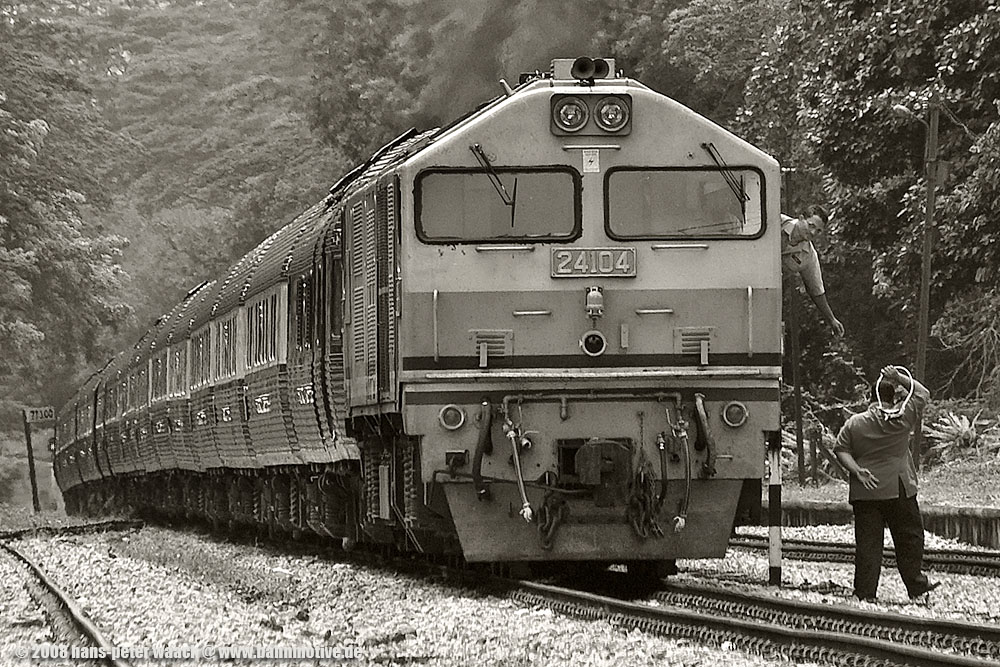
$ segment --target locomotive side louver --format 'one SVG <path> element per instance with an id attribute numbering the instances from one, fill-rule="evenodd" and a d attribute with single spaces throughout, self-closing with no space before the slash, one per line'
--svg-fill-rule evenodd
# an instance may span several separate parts
<path id="1" fill-rule="evenodd" d="M 674 331 L 674 353 L 685 355 L 699 355 L 702 364 L 707 364 L 715 327 L 676 327 Z"/>
<path id="2" fill-rule="evenodd" d="M 377 328 L 378 307 L 377 297 L 378 279 L 376 217 L 375 207 L 368 204 L 365 208 L 365 219 L 364 224 L 365 286 L 366 292 L 364 330 L 366 366 L 366 395 L 369 401 L 377 400 L 378 333 Z"/>
<path id="3" fill-rule="evenodd" d="M 365 341 L 364 337 L 365 305 L 365 258 L 363 252 L 364 214 L 363 204 L 359 202 L 350 211 L 352 247 L 350 257 L 352 278 L 351 313 L 351 321 L 355 329 L 353 340 L 353 358 L 355 367 L 364 367 L 365 361 Z"/>
<path id="4" fill-rule="evenodd" d="M 479 358 L 481 367 L 486 367 L 488 357 L 505 357 L 513 354 L 513 330 L 470 330 L 470 337 L 473 342 L 473 353 Z"/>

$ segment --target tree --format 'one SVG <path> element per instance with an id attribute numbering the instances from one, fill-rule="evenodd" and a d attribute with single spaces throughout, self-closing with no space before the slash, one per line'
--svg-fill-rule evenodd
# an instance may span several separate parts
<path id="1" fill-rule="evenodd" d="M 44 395 L 55 402 L 66 395 L 68 383 L 82 363 L 102 356 L 103 330 L 120 324 L 129 312 L 120 297 L 122 273 L 117 263 L 123 239 L 102 233 L 87 222 L 87 210 L 106 205 L 110 197 L 102 179 L 127 145 L 106 128 L 80 80 L 53 55 L 59 48 L 46 30 L 36 30 L 30 21 L 19 17 L 6 20 L 0 28 L 0 223 L 0 345 L 6 352 L 0 360 L 0 388 L 19 387 L 16 398 L 26 402 Z M 0 14 L 10 15 L 6 6 Z"/>
<path id="2" fill-rule="evenodd" d="M 993 302 L 997 287 L 995 238 L 998 233 L 996 135 L 1000 46 L 997 42 L 1000 10 L 995 3 L 958 0 L 930 5 L 913 0 L 840 3 L 832 0 L 801 2 L 788 23 L 779 27 L 778 48 L 761 56 L 747 85 L 747 101 L 739 120 L 752 139 L 776 147 L 777 154 L 790 156 L 813 173 L 836 213 L 826 272 L 850 281 L 846 270 L 854 267 L 856 276 L 870 275 L 866 297 L 857 283 L 847 306 L 857 323 L 864 323 L 866 334 L 851 341 L 869 365 L 906 360 L 905 350 L 912 350 L 924 215 L 923 126 L 891 112 L 892 106 L 901 104 L 923 117 L 932 87 L 943 99 L 940 152 L 951 163 L 950 176 L 940 189 L 937 215 L 940 237 L 935 249 L 932 289 L 932 321 L 945 314 L 933 330 L 952 352 L 932 354 L 929 371 L 933 387 L 953 379 L 955 391 L 988 387 L 980 379 L 994 377 L 978 363 L 990 338 L 968 338 L 969 331 L 990 331 L 986 310 L 969 306 Z M 977 367 L 977 381 L 947 373 L 945 367 L 964 364 L 966 368 Z M 882 320 L 889 324 L 889 338 L 868 335 L 869 323 Z M 878 310 L 871 307 L 880 303 L 886 315 L 871 320 Z"/>

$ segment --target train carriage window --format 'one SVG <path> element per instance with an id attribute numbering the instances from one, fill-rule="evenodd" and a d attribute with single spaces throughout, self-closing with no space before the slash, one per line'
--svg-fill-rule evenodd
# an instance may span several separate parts
<path id="1" fill-rule="evenodd" d="M 764 209 L 763 176 L 756 169 L 733 167 L 725 169 L 654 168 L 616 168 L 608 171 L 605 182 L 606 232 L 613 239 L 713 238 L 758 237 L 763 231 Z"/>
<path id="2" fill-rule="evenodd" d="M 108 421 L 114 420 L 121 416 L 118 397 L 118 388 L 116 379 L 109 379 L 107 384 L 106 395 L 107 395 L 106 406 Z"/>
<path id="3" fill-rule="evenodd" d="M 418 238 L 429 243 L 450 243 L 497 241 L 536 241 L 571 240 L 579 234 L 581 217 L 581 181 L 579 173 L 568 167 L 523 168 L 496 167 L 491 173 L 481 169 L 435 169 L 424 171 L 418 176 L 415 191 Z"/>
<path id="4" fill-rule="evenodd" d="M 247 336 L 245 355 L 246 367 L 250 369 L 262 368 L 281 361 L 279 352 L 282 347 L 279 343 L 287 328 L 283 323 L 287 317 L 286 294 L 284 288 L 279 286 L 250 301 L 245 308 L 245 321 Z"/>
<path id="5" fill-rule="evenodd" d="M 137 410 L 148 405 L 149 393 L 149 378 L 147 368 L 143 366 L 135 369 L 134 368 L 129 377 L 129 410 Z"/>
<path id="6" fill-rule="evenodd" d="M 297 282 L 295 296 L 295 316 L 296 328 L 295 345 L 298 350 L 310 349 L 313 337 L 312 288 L 312 275 L 304 275 Z"/>
<path id="7" fill-rule="evenodd" d="M 168 386 L 168 371 L 167 366 L 168 354 L 168 350 L 165 349 L 151 358 L 151 381 L 152 399 L 154 402 L 162 399 L 167 396 Z"/>
<path id="8" fill-rule="evenodd" d="M 87 403 L 84 410 L 84 420 L 82 423 L 82 427 L 84 435 L 90 435 L 93 431 L 93 405 L 91 401 L 94 394 L 90 393 L 87 396 Z"/>
<path id="9" fill-rule="evenodd" d="M 214 356 L 213 369 L 213 377 L 217 380 L 229 379 L 237 375 L 237 325 L 238 313 L 234 312 L 232 315 L 212 324 L 213 334 L 212 351 Z"/>
<path id="10" fill-rule="evenodd" d="M 130 373 L 126 373 L 122 380 L 123 408 L 123 414 L 128 415 L 135 406 L 134 397 L 134 388 L 135 384 L 133 375 Z"/>
<path id="11" fill-rule="evenodd" d="M 189 386 L 189 390 L 195 390 L 209 384 L 211 380 L 211 336 L 210 326 L 206 325 L 192 335 L 190 343 L 191 351 L 191 374 Z"/>
<path id="12" fill-rule="evenodd" d="M 185 396 L 187 365 L 187 344 L 183 342 L 173 346 L 168 350 L 167 365 L 167 395 L 173 398 Z"/>

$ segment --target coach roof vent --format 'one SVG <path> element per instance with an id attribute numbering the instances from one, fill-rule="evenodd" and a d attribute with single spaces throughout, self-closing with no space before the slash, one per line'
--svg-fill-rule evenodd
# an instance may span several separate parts
<path id="1" fill-rule="evenodd" d="M 616 78 L 615 59 L 605 58 L 590 58 L 585 56 L 572 59 L 553 59 L 551 64 L 552 76 L 553 80 L 576 80 L 584 82 L 591 82 L 596 79 Z"/>

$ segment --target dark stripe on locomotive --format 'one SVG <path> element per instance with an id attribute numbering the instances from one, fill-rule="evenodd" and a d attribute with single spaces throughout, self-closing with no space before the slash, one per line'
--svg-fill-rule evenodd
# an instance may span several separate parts
<path id="1" fill-rule="evenodd" d="M 713 402 L 732 401 L 755 402 L 777 402 L 780 397 L 780 389 L 771 387 L 750 387 L 746 388 L 669 389 L 651 390 L 635 390 L 635 398 L 623 399 L 618 392 L 613 392 L 616 400 L 642 401 L 657 400 L 659 395 L 680 393 L 684 402 L 693 402 L 696 391 L 704 396 L 706 401 Z M 461 404 L 479 403 L 482 399 L 486 398 L 498 403 L 505 396 L 519 394 L 515 389 L 502 391 L 465 391 L 429 392 L 407 391 L 405 401 L 409 405 L 441 405 L 450 403 Z M 597 402 L 610 400 L 596 393 L 591 396 L 572 395 L 573 402 Z M 549 397 L 540 397 L 531 392 L 532 396 L 530 400 L 533 403 L 548 401 L 558 402 L 560 395 L 557 389 Z"/>
<path id="2" fill-rule="evenodd" d="M 489 358 L 489 368 L 520 369 L 606 368 L 683 367 L 702 367 L 698 355 L 684 354 L 610 355 L 591 357 L 580 354 L 568 355 L 537 355 L 497 356 Z M 403 357 L 403 370 L 430 370 L 479 369 L 479 356 L 443 356 L 437 361 L 429 357 Z M 727 366 L 755 367 L 762 366 L 779 366 L 781 362 L 780 353 L 756 353 L 751 356 L 746 353 L 716 353 L 710 355 L 711 364 L 708 368 Z"/>

